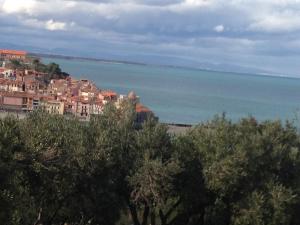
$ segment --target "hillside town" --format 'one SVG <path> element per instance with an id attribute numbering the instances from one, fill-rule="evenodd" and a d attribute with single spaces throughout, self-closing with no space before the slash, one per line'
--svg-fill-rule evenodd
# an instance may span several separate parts
<path id="1" fill-rule="evenodd" d="M 26 51 L 6 50 L 0 50 L 0 110 L 7 112 L 24 113 L 31 112 L 38 109 L 42 109 L 52 114 L 73 115 L 82 120 L 89 120 L 91 116 L 101 114 L 105 105 L 112 102 L 118 108 L 124 100 L 131 100 L 135 105 L 137 115 L 137 119 L 140 123 L 150 114 L 152 114 L 151 110 L 140 103 L 139 97 L 133 91 L 126 95 L 119 95 L 115 92 L 110 90 L 103 90 L 99 88 L 91 81 L 84 79 L 77 79 L 67 74 L 51 68 L 49 71 L 42 71 L 38 69 L 40 65 L 45 66 L 40 63 L 40 59 L 30 56 Z M 58 64 L 53 64 L 56 68 L 57 69 Z M 63 74 L 62 77 L 57 75 Z"/>

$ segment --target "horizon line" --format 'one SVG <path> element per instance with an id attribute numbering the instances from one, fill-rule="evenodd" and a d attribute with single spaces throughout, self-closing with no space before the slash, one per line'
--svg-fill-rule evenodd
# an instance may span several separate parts
<path id="1" fill-rule="evenodd" d="M 133 65 L 147 66 L 151 66 L 165 68 L 172 68 L 192 70 L 201 71 L 212 72 L 229 73 L 239 75 L 257 76 L 264 77 L 284 78 L 293 79 L 300 79 L 300 77 L 294 74 L 287 74 L 285 75 L 276 73 L 268 72 L 258 72 L 254 73 L 246 72 L 239 72 L 228 70 L 221 70 L 202 68 L 198 67 L 186 66 L 182 66 L 166 64 L 161 64 L 147 63 L 132 61 L 120 60 L 108 59 L 92 57 L 75 56 L 50 53 L 44 53 L 32 52 L 28 51 L 28 55 L 53 58 L 69 59 L 73 59 L 100 62 L 115 63 Z"/>

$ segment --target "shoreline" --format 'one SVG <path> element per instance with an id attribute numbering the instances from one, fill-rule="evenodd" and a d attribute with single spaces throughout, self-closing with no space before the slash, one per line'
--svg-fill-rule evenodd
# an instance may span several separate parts
<path id="1" fill-rule="evenodd" d="M 87 57 L 74 56 L 64 55 L 55 54 L 39 53 L 30 52 L 29 55 L 37 57 L 41 57 L 57 59 L 74 60 L 81 60 L 97 62 L 104 63 L 113 63 L 124 64 L 141 66 L 158 67 L 164 68 L 183 69 L 197 71 L 213 72 L 229 74 L 242 75 L 247 76 L 268 77 L 277 78 L 296 79 L 300 79 L 300 77 L 294 74 L 285 74 L 287 75 L 273 73 L 269 72 L 258 72 L 254 73 L 244 72 L 238 72 L 226 70 L 224 70 L 226 71 L 203 68 L 193 67 L 183 66 L 167 65 L 159 64 L 155 64 L 139 62 L 120 60 L 106 59 Z"/>

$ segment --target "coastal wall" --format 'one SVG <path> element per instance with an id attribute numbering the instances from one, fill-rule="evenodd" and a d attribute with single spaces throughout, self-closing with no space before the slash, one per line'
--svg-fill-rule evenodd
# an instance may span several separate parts
<path id="1" fill-rule="evenodd" d="M 172 124 L 164 123 L 168 128 L 169 133 L 179 135 L 184 134 L 189 131 L 192 127 L 192 125 L 184 124 Z"/>

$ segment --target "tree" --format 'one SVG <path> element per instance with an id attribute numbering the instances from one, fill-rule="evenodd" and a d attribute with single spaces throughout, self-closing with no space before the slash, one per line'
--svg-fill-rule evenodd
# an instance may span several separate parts
<path id="1" fill-rule="evenodd" d="M 45 83 L 49 83 L 51 79 L 64 79 L 68 77 L 70 75 L 67 73 L 62 71 L 59 65 L 53 62 L 48 64 L 49 65 L 44 64 L 37 58 L 32 58 L 31 61 L 31 69 L 35 70 L 35 71 L 44 73 L 47 75 L 44 75 L 44 81 Z M 20 63 L 19 61 L 16 62 Z"/>
<path id="2" fill-rule="evenodd" d="M 90 148 L 88 136 L 84 135 L 88 132 L 86 124 L 73 119 L 67 119 L 58 115 L 51 115 L 41 112 L 37 112 L 32 114 L 22 122 L 22 138 L 25 142 L 26 153 L 23 157 L 25 158 L 28 165 L 27 171 L 30 173 L 28 177 L 30 188 L 30 193 L 34 201 L 35 220 L 37 224 L 44 224 L 48 225 L 65 223 L 72 224 L 104 224 L 112 224 L 118 217 L 119 210 L 118 205 L 114 208 L 115 194 L 111 190 L 111 178 L 107 172 L 107 166 L 103 161 L 95 157 L 100 153 L 99 149 Z"/>
<path id="3" fill-rule="evenodd" d="M 21 67 L 21 62 L 17 60 L 10 60 L 10 64 L 12 65 L 13 69 L 17 69 Z"/>
<path id="4" fill-rule="evenodd" d="M 40 60 L 39 58 L 33 58 L 32 61 L 33 66 L 35 71 L 38 71 L 39 70 Z"/>
<path id="5" fill-rule="evenodd" d="M 254 118 L 244 119 L 235 124 L 223 118 L 218 118 L 208 123 L 197 126 L 191 134 L 194 143 L 200 154 L 203 167 L 203 173 L 206 187 L 210 193 L 211 198 L 209 205 L 205 207 L 206 214 L 204 220 L 204 224 L 275 224 L 291 224 L 294 219 L 296 222 L 299 217 L 293 209 L 299 208 L 299 201 L 296 201 L 296 197 L 299 193 L 299 168 L 300 170 L 299 140 L 296 129 L 288 123 L 283 127 L 279 121 L 271 122 L 267 121 L 260 124 Z"/>
<path id="6" fill-rule="evenodd" d="M 125 102 L 119 109 L 110 104 L 106 106 L 102 115 L 93 117 L 89 123 L 81 122 L 73 118 L 68 118 L 58 115 L 50 115 L 44 112 L 34 112 L 22 121 L 11 117 L 0 119 L 0 221 L 6 225 L 29 224 L 57 225 L 61 224 L 80 225 L 120 224 L 149 225 L 218 225 L 298 225 L 300 220 L 299 212 L 300 206 L 299 194 L 300 174 L 300 137 L 297 129 L 289 123 L 283 124 L 278 121 L 257 122 L 253 117 L 234 123 L 224 117 L 217 117 L 211 121 L 197 125 L 189 132 L 180 136 L 169 135 L 167 127 L 150 118 L 140 127 L 135 122 L 135 111 L 133 105 Z"/>
<path id="7" fill-rule="evenodd" d="M 8 117 L 0 120 L 0 221 L 5 224 L 10 225 L 16 225 L 22 223 L 27 224 L 32 218 L 33 212 L 29 206 L 32 204 L 29 194 L 29 189 L 26 172 L 22 164 L 18 162 L 23 160 L 22 155 L 24 151 L 20 127 L 16 118 Z"/>

